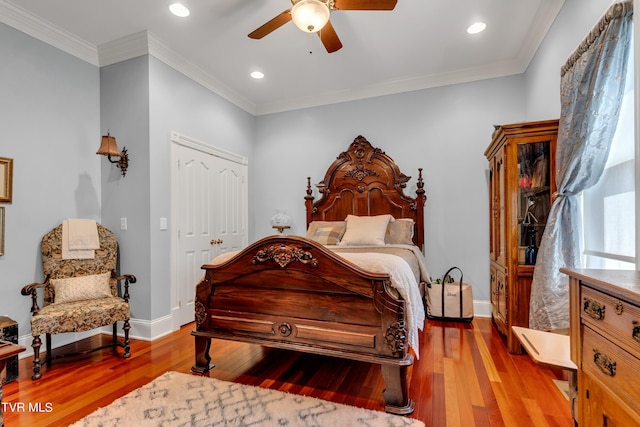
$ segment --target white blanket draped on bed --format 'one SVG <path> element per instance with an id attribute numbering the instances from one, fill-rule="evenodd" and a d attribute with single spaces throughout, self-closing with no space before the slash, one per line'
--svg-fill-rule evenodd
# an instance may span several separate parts
<path id="1" fill-rule="evenodd" d="M 394 255 L 371 252 L 363 253 L 340 253 L 341 256 L 365 270 L 371 272 L 388 274 L 391 280 L 391 284 L 399 293 L 406 302 L 407 312 L 407 322 L 408 344 L 412 347 L 417 358 L 419 358 L 419 342 L 418 331 L 423 329 L 425 318 L 424 308 L 420 294 L 419 288 L 414 275 L 406 261 L 399 257 Z"/>

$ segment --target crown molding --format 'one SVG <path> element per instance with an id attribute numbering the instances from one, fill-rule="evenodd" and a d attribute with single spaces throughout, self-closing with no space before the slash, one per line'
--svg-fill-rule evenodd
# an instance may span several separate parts
<path id="1" fill-rule="evenodd" d="M 526 38 L 527 42 L 515 60 L 500 64 L 439 75 L 412 77 L 365 87 L 329 92 L 323 94 L 261 104 L 254 103 L 230 88 L 214 76 L 168 47 L 155 36 L 147 31 L 142 31 L 101 45 L 96 47 L 56 26 L 32 15 L 26 10 L 7 0 L 0 0 L 0 21 L 37 39 L 98 67 L 110 65 L 147 54 L 152 56 L 243 110 L 255 116 L 263 115 L 388 95 L 524 73 L 564 3 L 564 0 L 549 0 L 543 1 L 532 24 L 530 33 Z"/>
<path id="2" fill-rule="evenodd" d="M 106 66 L 144 55 L 150 55 L 164 63 L 235 105 L 255 116 L 256 105 L 234 91 L 188 59 L 180 55 L 168 47 L 157 37 L 148 31 L 144 30 L 98 46 L 98 54 L 101 66 Z"/>
<path id="3" fill-rule="evenodd" d="M 526 64 L 523 65 L 520 61 L 510 61 L 486 66 L 460 70 L 448 73 L 406 78 L 369 86 L 325 93 L 318 96 L 289 99 L 282 102 L 278 101 L 259 105 L 256 112 L 257 116 L 339 103 L 415 91 L 464 83 L 521 74 L 526 70 Z"/>
<path id="4" fill-rule="evenodd" d="M 142 31 L 99 45 L 97 48 L 100 67 L 111 65 L 117 63 L 141 56 L 149 54 L 149 44 L 147 31 Z"/>
<path id="5" fill-rule="evenodd" d="M 256 115 L 257 105 L 241 95 L 216 78 L 212 74 L 207 72 L 190 60 L 180 55 L 161 42 L 159 38 L 148 32 L 149 54 L 186 76 L 240 108 L 253 115 Z"/>
<path id="6" fill-rule="evenodd" d="M 564 4 L 566 0 L 544 0 L 541 5 L 531 25 L 529 34 L 525 37 L 526 43 L 520 51 L 518 57 L 513 60 L 481 67 L 466 69 L 448 73 L 406 78 L 374 85 L 346 90 L 325 93 L 319 96 L 305 97 L 283 101 L 277 101 L 258 105 L 255 115 L 264 115 L 294 110 L 395 94 L 451 85 L 521 74 L 525 73 L 530 63 Z"/>
<path id="7" fill-rule="evenodd" d="M 548 0 L 542 2 L 540 7 L 530 27 L 530 31 L 525 38 L 525 41 L 520 51 L 517 61 L 521 64 L 524 72 L 535 55 L 552 25 L 558 15 L 566 0 Z"/>
<path id="8" fill-rule="evenodd" d="M 42 20 L 34 16 L 19 6 L 6 0 L 0 1 L 0 21 L 14 28 L 39 40 L 93 65 L 99 66 L 98 54 L 96 47 L 66 31 L 48 22 Z"/>
<path id="9" fill-rule="evenodd" d="M 146 31 L 141 31 L 101 45 L 95 46 L 50 23 L 39 18 L 13 3 L 6 0 L 0 0 L 0 21 L 18 30 L 95 66 L 101 67 L 148 54 L 151 55 L 235 105 L 253 115 L 256 115 L 256 105 L 237 93 L 195 64 L 164 45 L 159 39 Z"/>

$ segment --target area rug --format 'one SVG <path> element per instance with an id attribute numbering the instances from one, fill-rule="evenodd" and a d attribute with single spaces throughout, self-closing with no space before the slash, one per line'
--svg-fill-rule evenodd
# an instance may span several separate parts
<path id="1" fill-rule="evenodd" d="M 424 427 L 424 423 L 415 419 L 330 402 L 315 398 L 296 395 L 275 390 L 238 384 L 205 377 L 175 372 L 168 372 L 149 383 L 116 400 L 108 406 L 99 409 L 72 425 L 73 427 L 88 426 L 96 427 L 149 426 L 175 427 L 180 426 L 227 426 L 240 427 L 251 426 L 316 427 L 369 426 L 392 427 Z"/>

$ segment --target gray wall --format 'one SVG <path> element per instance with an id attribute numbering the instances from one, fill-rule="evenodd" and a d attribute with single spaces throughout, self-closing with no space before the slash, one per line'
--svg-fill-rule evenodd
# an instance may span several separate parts
<path id="1" fill-rule="evenodd" d="M 102 224 L 117 234 L 120 247 L 120 272 L 136 274 L 138 281 L 130 290 L 132 301 L 132 319 L 151 319 L 153 296 L 150 285 L 150 237 L 149 226 L 150 185 L 149 132 L 149 61 L 147 55 L 100 68 L 100 92 L 101 134 L 109 132 L 116 137 L 120 149 L 126 147 L 129 158 L 129 165 L 126 176 L 122 177 L 119 169 L 104 159 L 100 162 L 103 194 L 102 201 Z M 127 218 L 127 230 L 121 230 L 120 218 Z"/>
<path id="2" fill-rule="evenodd" d="M 66 218 L 78 217 L 100 219 L 102 198 L 100 159 L 95 153 L 99 145 L 99 69 L 0 23 L 0 127 L 2 134 L 0 141 L 0 156 L 14 159 L 13 188 L 13 200 L 11 204 L 2 204 L 5 208 L 5 255 L 0 257 L 0 315 L 6 315 L 19 322 L 20 335 L 29 334 L 30 298 L 20 295 L 22 286 L 43 280 L 38 243 L 43 235 Z"/>
<path id="3" fill-rule="evenodd" d="M 67 217 L 97 218 L 119 235 L 123 257 L 122 272 L 134 272 L 141 280 L 132 288 L 134 320 L 153 338 L 159 334 L 152 325 L 170 314 L 170 235 L 159 229 L 159 217 L 170 218 L 170 131 L 174 131 L 250 158 L 250 242 L 273 232 L 268 221 L 277 209 L 287 209 L 294 218 L 293 234 L 304 234 L 304 199 L 307 176 L 311 176 L 313 185 L 322 179 L 329 163 L 360 133 L 395 159 L 405 173 L 412 176 L 406 192 L 414 192 L 418 167 L 423 167 L 428 198 L 426 206 L 426 255 L 432 275 L 438 276 L 449 266 L 458 264 L 474 287 L 475 300 L 488 300 L 488 248 L 487 165 L 483 155 L 495 124 L 555 118 L 559 115 L 559 68 L 611 3 L 606 0 L 567 0 L 526 74 L 257 117 L 248 114 L 152 57 L 144 56 L 99 69 L 0 23 L 0 122 L 3 132 L 0 155 L 15 159 L 13 204 L 6 204 L 6 255 L 0 257 L 0 314 L 17 319 L 24 344 L 29 344 L 29 299 L 18 293 L 23 285 L 43 279 L 38 245 L 43 234 Z M 128 150 L 132 161 L 126 177 L 120 179 L 118 170 L 96 154 L 100 136 L 109 129 Z M 121 217 L 128 218 L 129 230 L 120 231 Z"/>
<path id="4" fill-rule="evenodd" d="M 220 148 L 251 158 L 254 138 L 254 117 L 204 88 L 155 58 L 143 56 L 101 68 L 101 115 L 103 133 L 113 123 L 112 134 L 118 135 L 119 147 L 127 146 L 130 158 L 130 168 L 125 178 L 118 178 L 119 170 L 103 161 L 103 200 L 102 221 L 119 235 L 122 257 L 121 271 L 135 273 L 138 281 L 131 289 L 132 303 L 133 331 L 146 336 L 145 329 L 154 330 L 150 322 L 170 315 L 171 275 L 170 230 L 160 230 L 160 218 L 171 219 L 170 166 L 170 133 L 174 131 Z M 125 231 L 120 230 L 120 218 L 127 218 L 129 228 Z M 148 321 L 139 328 L 141 319 Z"/>
<path id="5" fill-rule="evenodd" d="M 150 138 L 148 155 L 151 161 L 150 180 L 150 210 L 147 217 L 151 244 L 150 261 L 151 270 L 150 275 L 151 297 L 153 302 L 151 316 L 152 320 L 169 314 L 170 264 L 170 236 L 168 231 L 160 231 L 160 217 L 168 218 L 171 224 L 171 204 L 169 187 L 170 179 L 170 132 L 174 131 L 208 144 L 249 158 L 249 189 L 250 193 L 249 210 L 253 211 L 251 196 L 253 189 L 251 178 L 254 159 L 253 151 L 255 118 L 249 114 L 179 73 L 151 56 L 149 65 L 150 71 Z M 254 236 L 251 216 L 249 222 L 249 240 Z"/>
<path id="6" fill-rule="evenodd" d="M 276 209 L 287 209 L 294 219 L 293 234 L 305 234 L 304 200 L 307 176 L 312 176 L 312 185 L 322 180 L 330 162 L 360 134 L 395 159 L 404 173 L 412 176 L 407 192 L 414 192 L 417 169 L 422 166 L 428 200 L 425 209 L 425 254 L 432 277 L 439 277 L 451 266 L 459 266 L 465 273 L 465 278 L 474 285 L 474 300 L 489 301 L 488 240 L 488 165 L 483 153 L 490 141 L 493 125 L 558 118 L 560 113 L 560 67 L 611 4 L 609 0 L 567 1 L 525 74 L 517 76 L 481 81 L 258 117 L 256 133 L 256 157 L 262 160 L 256 165 L 255 212 L 262 212 L 255 218 L 256 236 L 261 237 L 271 233 L 269 219 Z M 279 163 L 286 167 L 274 168 Z"/>
<path id="7" fill-rule="evenodd" d="M 311 176 L 313 185 L 322 180 L 329 164 L 360 134 L 393 158 L 404 173 L 411 176 L 406 192 L 415 196 L 418 168 L 422 168 L 428 200 L 425 206 L 425 254 L 432 277 L 442 276 L 447 268 L 456 265 L 464 271 L 466 280 L 477 286 L 474 290 L 474 299 L 488 300 L 488 199 L 486 173 L 487 161 L 483 154 L 490 141 L 493 125 L 521 120 L 524 115 L 523 90 L 523 75 L 381 97 L 291 112 L 258 117 L 256 155 L 261 160 L 256 167 L 255 200 L 256 211 L 264 214 L 256 217 L 256 235 L 261 236 L 272 233 L 268 219 L 278 209 L 285 209 L 291 213 L 295 224 L 291 233 L 304 234 L 305 224 L 304 200 L 307 176 Z M 284 167 L 272 167 L 279 162 Z"/>
<path id="8" fill-rule="evenodd" d="M 566 0 L 564 5 L 542 43 L 526 72 L 526 91 L 525 95 L 526 109 L 526 115 L 525 120 L 530 121 L 552 118 L 558 118 L 560 114 L 560 70 L 568 58 L 585 38 L 613 2 L 609 0 Z"/>

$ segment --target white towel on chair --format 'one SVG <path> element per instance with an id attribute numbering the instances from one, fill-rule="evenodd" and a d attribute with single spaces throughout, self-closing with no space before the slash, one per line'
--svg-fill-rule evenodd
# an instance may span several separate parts
<path id="1" fill-rule="evenodd" d="M 95 257 L 95 249 L 99 249 L 100 245 L 97 230 L 97 225 L 95 220 L 81 219 L 71 219 L 63 221 L 62 236 L 62 259 L 91 259 Z"/>

